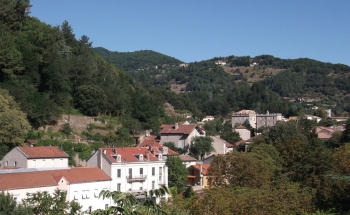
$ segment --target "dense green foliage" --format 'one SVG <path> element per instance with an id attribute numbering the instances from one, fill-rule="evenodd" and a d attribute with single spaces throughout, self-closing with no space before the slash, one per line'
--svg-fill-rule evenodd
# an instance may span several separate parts
<path id="1" fill-rule="evenodd" d="M 188 172 L 185 165 L 183 164 L 181 159 L 177 156 L 168 156 L 167 158 L 166 165 L 168 168 L 168 181 L 169 187 L 177 187 L 177 190 L 181 192 L 187 179 Z"/>
<path id="2" fill-rule="evenodd" d="M 166 64 L 159 68 L 155 68 L 158 64 L 154 62 L 153 67 L 147 67 L 143 60 L 136 57 L 133 60 L 137 61 L 141 66 L 136 68 L 125 68 L 127 73 L 131 75 L 136 81 L 142 82 L 146 82 L 154 86 L 167 90 L 173 89 L 179 87 L 182 93 L 180 97 L 190 99 L 192 103 L 198 107 L 199 111 L 212 115 L 224 116 L 231 111 L 236 111 L 242 109 L 253 109 L 260 113 L 268 111 L 273 112 L 280 112 L 287 116 L 293 115 L 297 115 L 299 111 L 304 109 L 301 104 L 293 104 L 283 99 L 283 97 L 289 97 L 292 101 L 304 97 L 318 99 L 323 106 L 328 108 L 335 103 L 337 104 L 333 111 L 337 114 L 341 114 L 345 111 L 350 111 L 349 103 L 350 99 L 348 95 L 350 90 L 350 67 L 345 65 L 326 63 L 304 58 L 292 60 L 276 58 L 269 55 L 262 55 L 252 58 L 249 56 L 237 57 L 239 56 L 231 56 L 224 58 L 215 58 L 205 61 L 189 63 L 187 66 L 174 65 L 173 62 Z M 251 68 L 252 63 L 256 63 L 253 68 L 253 71 L 263 71 L 260 75 L 261 80 L 256 80 L 252 83 L 248 83 L 246 72 Z M 214 64 L 218 60 L 224 60 L 231 69 L 232 74 L 225 72 L 222 66 Z M 119 67 L 123 67 L 125 58 L 120 58 L 120 62 L 113 61 Z M 276 74 L 265 72 L 272 69 L 278 69 L 282 71 Z M 234 69 L 234 67 L 244 67 L 247 69 Z M 174 106 L 179 109 L 183 107 Z M 198 118 L 201 115 L 195 114 Z M 106 55 L 101 55 L 107 59 Z M 254 76 L 254 73 L 249 76 Z"/>
<path id="3" fill-rule="evenodd" d="M 79 215 L 83 214 L 81 211 L 81 206 L 75 201 L 70 202 L 66 201 L 67 192 L 56 189 L 52 196 L 47 191 L 41 192 L 40 191 L 31 194 L 27 193 L 27 198 L 23 199 L 23 203 L 18 203 L 14 200 L 12 195 L 2 192 L 0 194 L 0 214 L 3 215 L 54 215 L 60 214 L 63 215 Z"/>
<path id="4" fill-rule="evenodd" d="M 104 48 L 100 47 L 93 48 L 93 50 L 105 59 L 121 68 L 125 70 L 139 69 L 143 69 L 151 67 L 157 67 L 161 68 L 165 64 L 178 64 L 182 63 L 181 61 L 169 56 L 164 55 L 150 50 L 146 50 L 131 52 L 112 52 Z"/>

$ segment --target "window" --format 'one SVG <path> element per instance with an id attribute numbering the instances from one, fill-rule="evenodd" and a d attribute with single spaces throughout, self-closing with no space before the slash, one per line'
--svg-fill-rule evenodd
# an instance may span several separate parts
<path id="1" fill-rule="evenodd" d="M 42 167 L 46 167 L 45 166 L 46 161 L 44 160 L 42 160 Z"/>
<path id="2" fill-rule="evenodd" d="M 88 213 L 91 214 L 92 210 L 92 206 L 89 206 L 88 209 Z"/>
<path id="3" fill-rule="evenodd" d="M 120 178 L 121 176 L 121 169 L 117 169 L 117 177 Z"/>
<path id="4" fill-rule="evenodd" d="M 140 168 L 140 175 L 142 178 L 143 174 L 143 168 Z"/>
<path id="5" fill-rule="evenodd" d="M 152 167 L 152 176 L 155 176 L 155 167 Z"/>
<path id="6" fill-rule="evenodd" d="M 63 159 L 60 159 L 60 166 L 63 166 Z"/>
<path id="7" fill-rule="evenodd" d="M 117 162 L 121 162 L 121 155 L 117 155 Z"/>
<path id="8" fill-rule="evenodd" d="M 86 198 L 89 199 L 90 198 L 90 194 L 89 190 L 84 191 L 86 192 Z"/>
<path id="9" fill-rule="evenodd" d="M 33 160 L 32 164 L 33 162 L 33 165 L 31 166 L 36 167 L 36 160 Z"/>
<path id="10" fill-rule="evenodd" d="M 132 179 L 132 168 L 129 168 L 129 178 Z"/>
<path id="11" fill-rule="evenodd" d="M 74 200 L 77 200 L 78 198 L 78 191 L 74 191 Z"/>
<path id="12" fill-rule="evenodd" d="M 98 189 L 95 189 L 94 192 L 94 197 L 97 198 L 99 197 Z"/>
<path id="13" fill-rule="evenodd" d="M 105 210 L 110 206 L 107 204 L 105 204 Z"/>
<path id="14" fill-rule="evenodd" d="M 158 160 L 162 160 L 162 154 L 159 154 L 158 158 L 160 159 Z"/>
<path id="15" fill-rule="evenodd" d="M 18 199 L 18 197 L 20 195 L 13 195 L 13 199 L 16 203 Z"/>
<path id="16" fill-rule="evenodd" d="M 143 189 L 142 185 L 140 188 L 140 191 L 144 190 Z"/>
<path id="17" fill-rule="evenodd" d="M 118 183 L 117 186 L 117 191 L 119 191 L 120 193 L 121 189 L 121 183 Z"/>
<path id="18" fill-rule="evenodd" d="M 15 160 L 14 165 L 15 168 L 17 166 L 17 162 Z"/>
<path id="19" fill-rule="evenodd" d="M 143 155 L 140 155 L 139 157 L 139 161 L 143 161 Z"/>
<path id="20" fill-rule="evenodd" d="M 155 189 L 155 181 L 152 181 L 152 189 Z"/>
<path id="21" fill-rule="evenodd" d="M 86 191 L 84 189 L 82 192 L 82 199 L 85 199 L 86 197 Z"/>
<path id="22" fill-rule="evenodd" d="M 162 167 L 159 167 L 159 181 L 162 181 Z"/>

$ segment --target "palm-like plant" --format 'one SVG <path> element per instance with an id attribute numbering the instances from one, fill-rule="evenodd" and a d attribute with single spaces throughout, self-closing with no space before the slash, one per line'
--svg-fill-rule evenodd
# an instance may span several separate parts
<path id="1" fill-rule="evenodd" d="M 168 187 L 162 186 L 161 188 L 149 191 L 139 192 L 136 196 L 130 193 L 126 193 L 115 191 L 102 190 L 99 195 L 99 198 L 112 198 L 116 206 L 111 206 L 104 210 L 100 209 L 93 211 L 92 215 L 113 215 L 117 214 L 126 215 L 154 215 L 152 214 L 160 215 L 164 215 L 166 214 L 159 204 L 157 204 L 152 201 L 152 197 L 160 197 L 170 193 Z M 142 204 L 137 200 L 137 196 L 141 195 L 145 195 Z"/>

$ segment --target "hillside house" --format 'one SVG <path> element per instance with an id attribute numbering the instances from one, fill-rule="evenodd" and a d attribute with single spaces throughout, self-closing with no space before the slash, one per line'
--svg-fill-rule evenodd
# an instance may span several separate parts
<path id="1" fill-rule="evenodd" d="M 232 151 L 234 146 L 232 144 L 221 138 L 219 137 L 221 136 L 211 136 L 211 137 L 213 140 L 212 145 L 215 150 L 215 152 L 213 152 L 207 155 L 206 153 L 204 156 L 204 158 L 206 158 L 214 154 L 225 154 L 231 151 Z"/>
<path id="2" fill-rule="evenodd" d="M 200 186 L 203 188 L 208 187 L 208 177 L 207 175 L 210 164 L 202 164 L 198 163 L 200 164 L 191 165 L 188 169 L 189 174 L 188 177 L 188 184 L 192 185 L 193 186 Z"/>
<path id="3" fill-rule="evenodd" d="M 56 146 L 33 146 L 35 147 L 27 146 L 20 146 L 14 148 L 4 156 L 2 160 L 0 165 L 0 169 L 9 168 L 61 168 L 68 167 L 68 161 L 69 155 Z"/>
<path id="4" fill-rule="evenodd" d="M 202 121 L 203 122 L 214 120 L 214 116 L 207 116 L 203 118 Z"/>
<path id="5" fill-rule="evenodd" d="M 195 158 L 189 155 L 180 155 L 179 157 L 182 161 L 183 163 L 186 167 L 187 168 L 192 165 L 195 165 L 196 164 L 198 160 Z"/>
<path id="6" fill-rule="evenodd" d="M 101 148 L 94 153 L 87 162 L 87 167 L 100 167 L 106 174 L 112 178 L 111 186 L 111 190 L 114 190 L 122 192 L 129 192 L 135 194 L 160 188 L 162 184 L 168 186 L 168 169 L 165 163 L 166 161 L 163 157 L 163 152 L 155 147 L 125 147 L 121 148 Z M 137 198 L 142 199 L 145 197 L 141 195 Z M 159 202 L 158 198 L 153 200 Z"/>
<path id="7" fill-rule="evenodd" d="M 178 155 L 178 153 L 167 147 L 162 145 L 157 141 L 159 141 L 156 136 L 147 136 L 149 137 L 145 137 L 145 139 L 136 147 L 145 147 L 149 148 L 149 150 L 157 152 L 162 153 L 162 154 L 165 160 L 168 155 Z"/>
<path id="8" fill-rule="evenodd" d="M 245 127 L 241 125 L 235 128 L 234 129 L 235 132 L 239 133 L 240 136 L 242 140 L 246 140 L 250 138 L 251 138 L 251 131 L 249 130 Z"/>
<path id="9" fill-rule="evenodd" d="M 166 142 L 172 142 L 174 143 L 176 147 L 183 148 L 191 143 L 192 138 L 194 137 L 201 136 L 205 136 L 205 131 L 198 126 L 194 124 L 190 124 L 187 122 L 183 123 L 175 123 L 175 125 L 173 125 L 165 124 L 161 125 L 160 138 L 160 144 L 164 144 Z"/>

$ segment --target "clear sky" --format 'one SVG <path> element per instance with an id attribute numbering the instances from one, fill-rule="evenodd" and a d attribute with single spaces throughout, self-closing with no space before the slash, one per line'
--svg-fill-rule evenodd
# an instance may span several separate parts
<path id="1" fill-rule="evenodd" d="M 191 62 L 205 60 L 215 57 L 224 57 L 232 55 L 241 56 L 248 55 L 252 57 L 263 54 L 268 54 L 283 58 L 301 58 L 306 57 L 326 62 L 339 63 L 350 65 L 350 0 L 210 0 L 99 0 L 31 0 L 31 16 L 37 17 L 42 21 L 53 26 L 59 25 L 66 19 L 72 27 L 77 38 L 87 35 L 93 43 L 93 47 L 103 47 L 111 51 L 128 52 L 140 50 L 151 50 L 174 57 L 185 62 Z"/>

